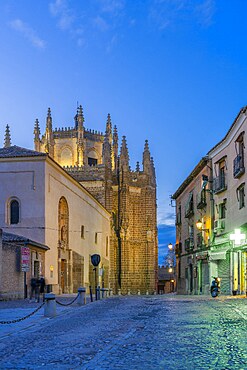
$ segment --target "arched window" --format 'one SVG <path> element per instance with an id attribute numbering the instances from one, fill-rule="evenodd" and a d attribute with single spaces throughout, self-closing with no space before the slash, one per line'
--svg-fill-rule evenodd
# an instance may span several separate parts
<path id="1" fill-rule="evenodd" d="M 16 200 L 12 200 L 10 203 L 10 224 L 17 224 L 19 223 L 20 215 L 20 209 L 19 202 Z"/>
<path id="2" fill-rule="evenodd" d="M 59 201 L 58 215 L 59 235 L 59 241 L 64 248 L 68 247 L 69 239 L 69 213 L 68 204 L 65 198 L 63 197 L 61 197 Z"/>

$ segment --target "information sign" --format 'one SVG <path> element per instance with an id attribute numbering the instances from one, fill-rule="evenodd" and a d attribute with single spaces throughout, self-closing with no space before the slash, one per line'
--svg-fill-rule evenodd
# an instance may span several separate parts
<path id="1" fill-rule="evenodd" d="M 24 272 L 28 272 L 30 268 L 30 249 L 27 247 L 21 247 L 21 271 Z"/>

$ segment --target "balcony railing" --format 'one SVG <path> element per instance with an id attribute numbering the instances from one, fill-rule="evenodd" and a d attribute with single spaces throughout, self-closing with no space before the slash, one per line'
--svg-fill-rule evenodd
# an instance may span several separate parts
<path id="1" fill-rule="evenodd" d="M 213 188 L 215 193 L 218 193 L 223 191 L 227 189 L 226 176 L 225 174 L 221 174 L 220 176 L 214 178 L 213 183 Z"/>
<path id="2" fill-rule="evenodd" d="M 244 159 L 243 155 L 237 155 L 233 162 L 233 172 L 234 178 L 237 178 L 240 177 L 244 172 L 245 174 Z"/>
<path id="3" fill-rule="evenodd" d="M 186 239 L 185 242 L 185 250 L 186 252 L 190 252 L 193 251 L 194 247 L 194 241 L 192 237 L 190 237 Z"/>
<path id="4" fill-rule="evenodd" d="M 197 193 L 196 201 L 197 205 L 197 209 L 201 209 L 205 207 L 207 205 L 206 198 L 206 191 L 204 188 L 198 195 Z"/>

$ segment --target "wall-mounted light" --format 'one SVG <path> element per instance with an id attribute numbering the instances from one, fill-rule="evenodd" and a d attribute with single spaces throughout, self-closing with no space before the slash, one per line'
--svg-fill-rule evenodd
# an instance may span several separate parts
<path id="1" fill-rule="evenodd" d="M 202 226 L 203 225 L 201 220 L 200 219 L 196 222 L 196 226 L 198 230 L 208 232 L 209 234 L 209 229 L 203 229 Z"/>

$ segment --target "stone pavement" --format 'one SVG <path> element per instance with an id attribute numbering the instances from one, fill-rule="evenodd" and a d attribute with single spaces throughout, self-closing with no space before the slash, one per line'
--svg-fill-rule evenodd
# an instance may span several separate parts
<path id="1" fill-rule="evenodd" d="M 58 307 L 58 313 L 57 317 L 50 319 L 44 317 L 42 309 L 30 318 L 16 324 L 0 325 L 0 369 L 85 369 L 89 370 L 100 369 L 139 369 L 143 370 L 150 369 L 247 369 L 247 338 L 246 334 L 247 320 L 247 299 L 232 298 L 220 296 L 218 300 L 203 296 L 186 296 L 165 295 L 161 296 L 148 296 L 112 297 L 79 307 L 76 303 L 67 307 Z M 32 302 L 27 309 L 28 302 L 0 302 L 0 320 L 7 318 L 14 318 L 18 315 L 36 307 Z M 58 298 L 68 300 L 73 297 Z"/>

